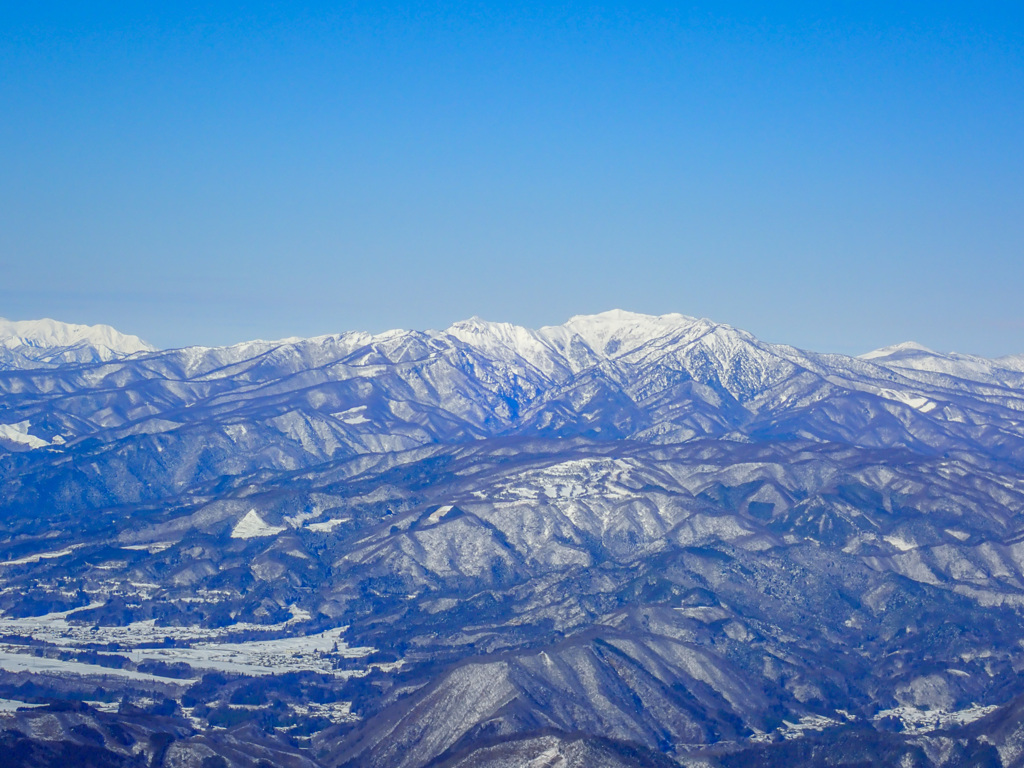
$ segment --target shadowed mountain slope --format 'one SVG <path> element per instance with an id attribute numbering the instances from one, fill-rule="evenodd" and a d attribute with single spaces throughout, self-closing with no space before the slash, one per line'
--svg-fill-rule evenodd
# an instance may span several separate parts
<path id="1" fill-rule="evenodd" d="M 148 764 L 243 764 L 254 756 L 320 766 L 647 765 L 852 765 L 867 762 L 935 766 L 1018 764 L 1018 699 L 1024 688 L 1024 368 L 1017 359 L 987 360 L 901 345 L 854 358 L 770 345 L 729 326 L 678 315 L 654 317 L 611 311 L 536 330 L 472 319 L 438 332 L 397 331 L 162 351 L 122 347 L 116 356 L 26 356 L 13 345 L 0 372 L 0 703 L 87 702 L 73 724 L 44 730 L 42 708 L 7 715 L 9 742 L 40 765 L 73 747 L 115 762 L 143 754 Z M 138 749 L 116 745 L 116 728 L 130 722 Z M 66 333 L 41 340 L 66 350 Z"/>

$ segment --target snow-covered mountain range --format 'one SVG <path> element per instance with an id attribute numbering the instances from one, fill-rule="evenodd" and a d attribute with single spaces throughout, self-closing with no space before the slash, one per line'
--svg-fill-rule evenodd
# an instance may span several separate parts
<path id="1" fill-rule="evenodd" d="M 1005 434 L 1003 450 L 1018 455 L 1024 427 L 1024 363 L 1021 358 L 988 359 L 935 353 L 915 345 L 899 345 L 856 358 L 813 353 L 766 343 L 730 326 L 678 315 L 656 317 L 613 311 L 537 330 L 473 319 L 439 332 L 393 331 L 380 334 L 350 333 L 307 339 L 250 342 L 228 347 L 146 351 L 133 341 L 122 342 L 114 359 L 106 342 L 134 338 L 73 330 L 39 335 L 37 350 L 66 350 L 69 338 L 90 338 L 76 349 L 102 358 L 106 364 L 37 368 L 34 362 L 10 363 L 0 383 L 5 405 L 0 419 L 11 428 L 27 422 L 31 437 L 43 442 L 95 439 L 181 439 L 253 467 L 296 468 L 332 458 L 507 435 L 586 436 L 667 444 L 708 436 L 750 441 L 761 435 L 840 441 L 860 445 L 975 450 L 980 434 L 993 429 Z"/>
<path id="2" fill-rule="evenodd" d="M 642 765 L 1019 765 L 1024 737 L 1024 516 L 1024 356 L 990 360 L 900 344 L 853 358 L 765 343 L 729 325 L 679 315 L 647 316 L 614 310 L 535 330 L 472 318 L 442 331 L 361 333 L 155 351 L 133 336 L 44 321 L 0 326 L 0 568 L 0 700 L 47 706 L 12 716 L 25 749 L 103 749 L 108 759 L 190 764 L 217 757 L 227 762 L 325 766 Z M 92 701 L 69 714 L 52 701 Z"/>

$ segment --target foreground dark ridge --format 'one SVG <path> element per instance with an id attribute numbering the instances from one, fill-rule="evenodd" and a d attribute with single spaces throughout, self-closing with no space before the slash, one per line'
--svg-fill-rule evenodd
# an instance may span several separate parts
<path id="1" fill-rule="evenodd" d="M 4 748 L 22 764 L 395 766 L 658 765 L 1020 765 L 1024 580 L 1024 431 L 1024 360 L 942 355 L 908 344 L 853 359 L 770 345 L 731 327 L 677 315 L 655 318 L 614 311 L 535 331 L 471 319 L 442 332 L 395 332 L 164 351 L 92 346 L 87 334 L 68 346 L 3 342 L 0 378 L 0 700 Z"/>

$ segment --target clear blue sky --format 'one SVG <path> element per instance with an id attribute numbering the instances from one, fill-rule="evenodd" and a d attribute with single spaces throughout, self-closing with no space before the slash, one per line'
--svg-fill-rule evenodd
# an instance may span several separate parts
<path id="1" fill-rule="evenodd" d="M 472 315 L 536 326 L 614 307 L 653 313 L 676 311 L 731 323 L 765 338 L 820 350 L 856 352 L 911 338 L 939 349 L 995 355 L 1024 351 L 1024 5 L 1016 3 L 735 3 L 709 4 L 457 3 L 112 3 L 2 4 L 0 25 L 0 316 L 108 323 L 164 346 L 395 327 L 435 328 Z"/>

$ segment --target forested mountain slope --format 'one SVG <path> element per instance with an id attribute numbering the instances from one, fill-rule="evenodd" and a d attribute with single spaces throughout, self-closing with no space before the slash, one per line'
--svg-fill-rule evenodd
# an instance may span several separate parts
<path id="1" fill-rule="evenodd" d="M 1024 650 L 1024 366 L 1020 357 L 989 360 L 902 344 L 852 359 L 769 344 L 727 325 L 676 315 L 654 317 L 614 311 L 536 330 L 473 319 L 439 332 L 396 331 L 161 351 L 117 333 L 0 323 L 0 731 L 25 766 L 71 759 L 113 765 L 272 764 L 338 766 L 712 765 L 1020 765 Z"/>

